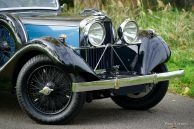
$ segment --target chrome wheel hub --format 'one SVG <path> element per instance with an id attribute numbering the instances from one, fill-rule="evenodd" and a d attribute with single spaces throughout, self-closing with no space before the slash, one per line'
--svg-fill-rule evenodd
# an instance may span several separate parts
<path id="1" fill-rule="evenodd" d="M 38 92 L 41 93 L 47 96 L 51 94 L 50 93 L 54 90 L 46 86 L 41 90 Z"/>
<path id="2" fill-rule="evenodd" d="M 41 90 L 38 92 L 41 93 L 47 96 L 51 94 L 51 92 L 55 91 L 50 87 L 53 87 L 54 89 L 55 85 L 53 82 L 48 82 L 50 83 L 47 83 L 45 87 Z"/>

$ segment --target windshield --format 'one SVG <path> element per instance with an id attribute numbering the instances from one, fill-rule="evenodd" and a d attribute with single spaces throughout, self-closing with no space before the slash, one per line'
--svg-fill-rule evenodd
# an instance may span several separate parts
<path id="1" fill-rule="evenodd" d="M 13 10 L 28 9 L 47 9 L 56 10 L 60 7 L 59 6 L 58 0 L 0 0 L 0 11 L 5 10 Z"/>

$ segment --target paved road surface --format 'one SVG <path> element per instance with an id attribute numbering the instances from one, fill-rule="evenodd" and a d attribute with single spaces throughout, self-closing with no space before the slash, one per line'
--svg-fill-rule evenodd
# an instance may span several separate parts
<path id="1" fill-rule="evenodd" d="M 116 105 L 109 99 L 99 100 L 85 105 L 82 111 L 75 120 L 68 125 L 50 126 L 52 125 L 41 125 L 36 123 L 26 116 L 21 110 L 17 102 L 15 97 L 7 94 L 0 93 L 0 129 L 194 129 L 194 99 L 183 97 L 169 93 L 159 105 L 148 111 L 131 111 L 123 110 Z"/>

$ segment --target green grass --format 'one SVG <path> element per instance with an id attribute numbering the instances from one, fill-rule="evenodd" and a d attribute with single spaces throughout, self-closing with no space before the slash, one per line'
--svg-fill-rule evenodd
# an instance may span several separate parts
<path id="1" fill-rule="evenodd" d="M 167 64 L 169 68 L 170 71 L 180 69 L 184 69 L 185 71 L 185 76 L 179 79 L 178 79 L 171 81 L 169 90 L 176 93 L 189 96 L 194 97 L 194 13 L 192 12 L 188 12 L 175 10 L 167 11 L 163 10 L 156 12 L 152 12 L 152 14 L 147 13 L 142 16 L 137 20 L 139 24 L 143 28 L 151 28 L 155 30 L 159 34 L 163 37 L 170 47 L 172 52 L 171 58 L 169 62 Z"/>
<path id="2" fill-rule="evenodd" d="M 189 96 L 194 97 L 194 12 L 189 12 L 182 10 L 173 9 L 169 5 L 162 8 L 158 9 L 158 11 L 146 10 L 146 11 L 141 7 L 135 10 L 131 10 L 128 5 L 124 4 L 120 8 L 117 4 L 113 3 L 103 7 L 103 11 L 111 18 L 115 26 L 115 30 L 126 18 L 130 18 L 136 20 L 140 27 L 140 29 L 148 29 L 150 28 L 155 30 L 157 34 L 161 35 L 171 48 L 172 54 L 170 61 L 167 64 L 170 71 L 180 69 L 185 69 L 185 76 L 179 79 L 171 81 L 169 90 L 176 93 Z M 68 11 L 63 13 L 63 15 L 69 15 L 78 14 L 84 7 L 78 6 Z"/>
<path id="3" fill-rule="evenodd" d="M 172 50 L 172 56 L 169 62 L 167 63 L 170 70 L 183 69 L 185 70 L 185 76 L 179 79 L 171 81 L 170 90 L 179 94 L 186 95 L 190 95 L 188 96 L 194 97 L 194 59 L 193 54 L 194 56 L 194 52 L 193 48 L 189 48 L 185 50 Z M 186 88 L 189 88 L 190 89 L 188 93 L 184 93 Z"/>

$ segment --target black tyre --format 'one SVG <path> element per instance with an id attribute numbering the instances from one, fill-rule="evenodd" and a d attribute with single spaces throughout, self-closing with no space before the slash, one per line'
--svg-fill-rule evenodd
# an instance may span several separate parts
<path id="1" fill-rule="evenodd" d="M 82 107 L 85 101 L 85 95 L 82 93 L 73 93 L 71 87 L 72 81 L 68 74 L 64 72 L 61 68 L 53 64 L 51 60 L 47 57 L 43 55 L 38 55 L 29 60 L 23 67 L 20 72 L 17 79 L 16 90 L 18 100 L 21 107 L 32 119 L 38 122 L 48 124 L 54 124 L 67 123 L 78 114 Z"/>
<path id="2" fill-rule="evenodd" d="M 146 92 L 131 94 L 130 93 L 124 96 L 116 96 L 112 97 L 112 99 L 116 104 L 125 109 L 138 110 L 146 110 L 153 107 L 159 103 L 162 100 L 166 93 L 168 89 L 169 83 L 168 81 L 162 81 L 164 82 L 160 82 L 157 84 L 156 85 L 152 84 L 147 85 L 147 87 Z M 162 64 L 158 66 L 152 71 L 156 73 L 161 73 L 166 72 L 168 71 L 166 65 Z"/>

